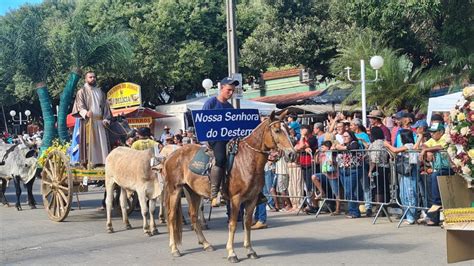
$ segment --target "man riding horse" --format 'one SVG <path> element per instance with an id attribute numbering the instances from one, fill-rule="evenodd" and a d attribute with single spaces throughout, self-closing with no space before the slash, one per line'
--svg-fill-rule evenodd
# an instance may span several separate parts
<path id="1" fill-rule="evenodd" d="M 226 174 L 227 152 L 227 145 L 228 141 L 209 141 L 208 144 L 212 148 L 215 158 L 215 165 L 212 166 L 210 174 L 211 190 L 211 205 L 214 207 L 219 207 L 220 203 L 217 198 L 218 193 L 222 183 L 222 181 Z M 220 83 L 221 87 L 218 95 L 212 97 L 205 102 L 202 109 L 205 110 L 234 109 L 232 105 L 228 101 L 232 96 L 235 90 L 235 87 L 239 85 L 239 81 L 227 76 L 226 78 L 222 79 Z M 258 202 L 261 203 L 266 202 L 267 198 L 260 192 Z"/>

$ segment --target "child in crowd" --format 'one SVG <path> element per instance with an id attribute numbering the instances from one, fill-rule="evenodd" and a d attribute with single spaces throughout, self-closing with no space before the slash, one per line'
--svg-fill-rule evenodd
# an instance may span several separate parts
<path id="1" fill-rule="evenodd" d="M 335 153 L 330 151 L 332 145 L 332 141 L 324 141 L 320 147 L 320 151 L 318 157 L 319 162 L 321 166 L 321 173 L 312 175 L 312 180 L 317 189 L 319 190 L 320 194 L 315 196 L 317 200 L 325 198 L 328 193 L 326 193 L 330 187 L 333 194 L 336 200 L 336 209 L 331 215 L 340 215 L 339 188 L 339 182 L 338 178 L 339 174 L 335 162 Z M 322 184 L 324 184 L 326 189 L 325 191 Z"/>

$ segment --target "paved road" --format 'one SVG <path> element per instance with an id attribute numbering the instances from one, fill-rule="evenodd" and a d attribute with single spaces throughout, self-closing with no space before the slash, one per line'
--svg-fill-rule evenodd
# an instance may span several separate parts
<path id="1" fill-rule="evenodd" d="M 13 207 L 8 208 L 0 207 L 0 226 L 1 230 L 0 243 L 0 265 L 20 264 L 51 265 L 80 264 L 100 265 L 105 264 L 128 265 L 219 265 L 227 263 L 225 245 L 227 236 L 225 212 L 223 208 L 214 209 L 212 219 L 209 224 L 212 230 L 205 231 L 206 238 L 218 249 L 213 252 L 204 252 L 197 243 L 196 235 L 185 225 L 181 249 L 183 256 L 175 259 L 169 254 L 167 229 L 165 225 L 159 225 L 160 234 L 152 237 L 144 236 L 141 229 L 141 216 L 136 212 L 131 215 L 132 230 L 124 231 L 119 216 L 113 220 L 116 233 L 108 235 L 105 231 L 105 213 L 95 210 L 99 206 L 103 189 L 95 189 L 80 196 L 83 209 L 79 211 L 73 202 L 74 209 L 64 223 L 51 222 L 42 207 L 33 211 L 23 205 L 24 211 L 19 212 Z M 243 247 L 243 233 L 240 227 L 237 233 L 236 252 L 241 260 L 241 265 L 299 265 L 303 264 L 336 265 L 379 265 L 386 264 L 409 265 L 446 265 L 445 248 L 445 231 L 439 228 L 420 226 L 407 226 L 397 229 L 395 224 L 382 219 L 374 226 L 368 218 L 349 220 L 342 217 L 331 217 L 325 214 L 315 220 L 313 216 L 301 215 L 296 217 L 294 213 L 269 213 L 268 223 L 270 227 L 264 230 L 254 231 L 252 235 L 254 248 L 261 258 L 257 260 L 246 259 Z M 14 197 L 12 185 L 7 191 L 7 198 L 12 202 Z M 38 183 L 35 187 L 38 201 L 40 201 Z M 474 262 L 470 262 L 463 265 L 472 265 Z"/>

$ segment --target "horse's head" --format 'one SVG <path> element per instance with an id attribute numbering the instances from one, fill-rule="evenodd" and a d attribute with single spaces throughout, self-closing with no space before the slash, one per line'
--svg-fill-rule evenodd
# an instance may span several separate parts
<path id="1" fill-rule="evenodd" d="M 112 144 L 118 141 L 124 144 L 126 140 L 127 139 L 133 134 L 133 130 L 130 127 L 126 118 L 122 116 L 116 116 L 118 117 L 113 117 L 110 124 L 107 128 L 107 129 L 109 133 L 109 140 L 111 144 Z"/>
<path id="2" fill-rule="evenodd" d="M 279 116 L 276 116 L 274 110 L 266 121 L 269 130 L 265 130 L 266 132 L 263 140 L 264 144 L 267 149 L 274 149 L 282 151 L 287 161 L 291 162 L 295 161 L 296 157 L 296 152 L 289 137 L 288 130 L 284 123 L 284 118 L 286 117 L 288 110 L 284 110 Z"/>

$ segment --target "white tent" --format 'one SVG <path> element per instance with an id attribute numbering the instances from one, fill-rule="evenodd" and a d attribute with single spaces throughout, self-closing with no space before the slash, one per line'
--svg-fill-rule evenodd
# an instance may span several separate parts
<path id="1" fill-rule="evenodd" d="M 428 108 L 427 115 L 427 119 L 428 123 L 430 123 L 433 112 L 447 112 L 452 110 L 460 99 L 462 99 L 462 92 L 458 92 L 456 93 L 448 94 L 446 95 L 437 97 L 429 98 Z"/>
<path id="2" fill-rule="evenodd" d="M 186 116 L 186 112 L 194 110 L 201 110 L 208 97 L 200 97 L 187 100 L 169 104 L 157 106 L 156 111 L 164 113 L 175 116 L 176 117 L 163 118 L 158 121 L 160 123 L 155 123 L 155 132 L 163 131 L 164 124 L 168 126 L 172 129 L 185 129 L 187 125 Z M 275 104 L 266 103 L 243 99 L 240 100 L 240 105 L 242 109 L 258 109 L 261 115 L 269 115 L 272 111 L 279 110 Z"/>

